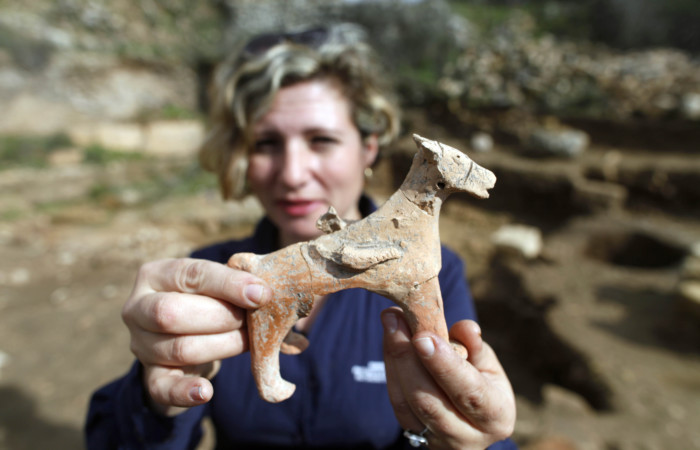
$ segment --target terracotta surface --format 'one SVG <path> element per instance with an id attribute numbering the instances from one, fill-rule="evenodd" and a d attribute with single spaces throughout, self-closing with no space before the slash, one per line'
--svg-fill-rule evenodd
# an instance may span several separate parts
<path id="1" fill-rule="evenodd" d="M 281 378 L 279 370 L 279 352 L 295 354 L 304 350 L 308 344 L 305 337 L 290 330 L 299 319 L 309 314 L 315 297 L 350 288 L 364 288 L 389 298 L 402 308 L 413 333 L 428 329 L 448 340 L 448 335 L 437 276 L 441 266 L 441 254 L 438 221 L 441 205 L 451 193 L 461 191 L 480 198 L 488 198 L 488 190 L 495 185 L 496 177 L 492 172 L 479 166 L 458 149 L 413 134 L 418 150 L 406 179 L 397 191 L 374 213 L 359 221 L 347 224 L 331 209 L 319 219 L 318 227 L 326 233 L 315 240 L 295 244 L 266 255 L 240 253 L 232 256 L 228 263 L 231 267 L 248 271 L 264 279 L 274 290 L 277 298 L 265 306 L 249 313 L 247 318 L 253 372 L 261 397 L 270 402 L 281 402 L 293 394 L 295 386 Z"/>

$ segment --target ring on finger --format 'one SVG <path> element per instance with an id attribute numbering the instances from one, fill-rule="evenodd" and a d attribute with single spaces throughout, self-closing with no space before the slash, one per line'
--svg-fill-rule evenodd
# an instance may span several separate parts
<path id="1" fill-rule="evenodd" d="M 427 426 L 424 430 L 417 434 L 416 434 L 409 430 L 404 430 L 403 436 L 408 439 L 409 443 L 412 447 L 418 448 L 422 445 L 428 447 L 428 441 L 426 436 L 424 435 L 429 431 Z"/>

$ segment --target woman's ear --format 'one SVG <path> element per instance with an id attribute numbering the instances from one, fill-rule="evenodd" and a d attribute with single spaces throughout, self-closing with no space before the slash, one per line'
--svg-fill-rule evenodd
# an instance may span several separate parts
<path id="1" fill-rule="evenodd" d="M 379 149 L 378 139 L 376 134 L 371 134 L 363 140 L 363 156 L 365 164 L 365 167 L 369 168 L 373 165 L 376 160 L 378 155 Z"/>

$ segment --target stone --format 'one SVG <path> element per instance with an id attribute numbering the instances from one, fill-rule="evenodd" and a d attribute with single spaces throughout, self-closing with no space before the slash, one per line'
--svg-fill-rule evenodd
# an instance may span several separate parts
<path id="1" fill-rule="evenodd" d="M 12 270 L 9 275 L 8 279 L 10 286 L 23 286 L 28 284 L 31 279 L 31 273 L 27 268 L 19 267 Z"/>
<path id="2" fill-rule="evenodd" d="M 522 256 L 527 259 L 533 259 L 539 256 L 542 250 L 543 245 L 541 233 L 539 229 L 533 227 L 522 225 L 503 225 L 492 237 L 492 241 L 497 249 L 514 252 Z"/>
<path id="3" fill-rule="evenodd" d="M 75 148 L 66 148 L 57 150 L 51 153 L 48 158 L 49 163 L 53 166 L 65 166 L 76 165 L 81 163 L 83 159 L 83 153 L 79 149 Z"/>
<path id="4" fill-rule="evenodd" d="M 141 126 L 134 123 L 101 122 L 96 124 L 83 124 L 72 127 L 67 132 L 72 142 L 79 147 L 87 147 L 91 145 L 98 145 L 110 150 L 130 152 L 142 151 L 145 141 L 144 134 Z"/>
<path id="5" fill-rule="evenodd" d="M 134 123 L 115 123 L 107 122 L 98 125 L 95 129 L 94 143 L 98 144 L 107 149 L 131 152 L 142 151 L 144 144 L 144 134 L 141 126 Z"/>
<path id="6" fill-rule="evenodd" d="M 539 128 L 532 131 L 526 142 L 524 153 L 529 156 L 533 156 L 540 157 L 545 156 L 565 158 L 573 158 L 581 155 L 589 144 L 589 137 L 587 133 L 578 130 L 563 128 Z"/>
<path id="7" fill-rule="evenodd" d="M 700 256 L 698 256 L 691 254 L 684 259 L 681 269 L 681 279 L 686 280 L 696 280 L 700 281 Z"/>
<path id="8" fill-rule="evenodd" d="M 140 190 L 133 188 L 125 188 L 119 192 L 115 199 L 117 203 L 121 206 L 133 206 L 138 204 L 143 201 L 144 195 Z"/>
<path id="9" fill-rule="evenodd" d="M 700 280 L 689 280 L 680 282 L 677 289 L 677 293 L 679 301 L 680 308 L 687 313 L 693 315 L 696 319 L 700 319 Z"/>
<path id="10" fill-rule="evenodd" d="M 493 139 L 490 134 L 483 132 L 477 132 L 473 134 L 470 141 L 470 145 L 473 150 L 477 152 L 484 153 L 493 150 L 494 144 Z"/>
<path id="11" fill-rule="evenodd" d="M 156 121 L 147 125 L 145 129 L 144 150 L 147 154 L 162 155 L 191 155 L 195 154 L 205 135 L 205 130 L 203 124 L 198 121 L 192 120 L 174 120 L 170 121 Z"/>
<path id="12" fill-rule="evenodd" d="M 320 219 L 319 229 L 334 230 L 311 241 L 297 243 L 266 255 L 243 253 L 233 255 L 227 263 L 230 267 L 251 272 L 266 281 L 276 295 L 274 301 L 247 313 L 251 367 L 261 397 L 270 402 L 281 402 L 293 394 L 295 386 L 282 378 L 279 369 L 279 353 L 298 354 L 309 344 L 305 337 L 292 331 L 294 324 L 312 310 L 315 297 L 350 288 L 362 288 L 379 293 L 401 306 L 413 334 L 427 329 L 449 341 L 437 275 L 441 267 L 441 249 L 438 222 L 442 202 L 453 192 L 466 192 L 478 198 L 488 198 L 488 190 L 495 186 L 496 178 L 492 172 L 478 165 L 459 150 L 413 134 L 418 150 L 411 167 L 402 185 L 377 211 L 361 220 L 348 224 L 331 211 Z M 455 344 L 455 350 L 466 356 L 466 349 Z"/>
<path id="13" fill-rule="evenodd" d="M 700 259 L 700 241 L 693 243 L 690 247 L 690 254 L 695 257 Z"/>
<path id="14" fill-rule="evenodd" d="M 0 116 L 0 134 L 34 134 L 47 135 L 62 131 L 67 123 L 77 123 L 84 122 L 88 119 L 69 105 L 52 99 L 46 99 L 27 92 L 22 92 L 8 100 L 3 100 L 3 112 Z"/>
<path id="15" fill-rule="evenodd" d="M 203 124 L 195 120 L 163 120 L 148 123 L 144 125 L 132 122 L 102 122 L 97 124 L 77 125 L 68 130 L 68 134 L 74 144 L 81 147 L 86 147 L 90 145 L 99 145 L 110 150 L 129 152 L 141 152 L 158 156 L 177 155 L 192 155 L 196 152 L 204 136 L 205 131 Z"/>
<path id="16" fill-rule="evenodd" d="M 2 369 L 8 365 L 10 361 L 10 357 L 7 353 L 0 350 L 0 376 L 2 372 Z"/>
<path id="17" fill-rule="evenodd" d="M 700 120 L 700 93 L 690 92 L 691 93 L 686 93 L 682 96 L 680 104 L 680 112 L 682 117 L 691 120 Z"/>
<path id="18" fill-rule="evenodd" d="M 110 217 L 109 212 L 104 209 L 91 206 L 81 205 L 76 205 L 63 208 L 51 214 L 51 223 L 55 225 L 95 225 L 107 223 Z"/>
<path id="19" fill-rule="evenodd" d="M 623 159 L 621 151 L 616 150 L 608 151 L 603 155 L 602 161 L 601 170 L 603 174 L 603 179 L 611 181 L 617 181 L 619 177 L 620 167 Z"/>
<path id="20" fill-rule="evenodd" d="M 70 297 L 69 292 L 67 287 L 59 287 L 53 291 L 49 297 L 50 303 L 54 305 L 59 305 L 65 302 Z"/>
<path id="21" fill-rule="evenodd" d="M 574 392 L 557 385 L 548 383 L 543 386 L 542 395 L 545 403 L 551 406 L 554 410 L 581 415 L 591 414 L 592 410 L 584 398 Z"/>

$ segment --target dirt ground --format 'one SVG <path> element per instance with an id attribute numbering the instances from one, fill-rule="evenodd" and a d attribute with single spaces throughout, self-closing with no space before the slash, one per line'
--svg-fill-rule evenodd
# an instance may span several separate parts
<path id="1" fill-rule="evenodd" d="M 522 202 L 532 202 L 532 209 L 497 200 L 506 193 L 495 190 L 492 199 L 478 202 L 458 197 L 448 200 L 441 219 L 442 240 L 466 258 L 469 278 L 476 299 L 486 339 L 496 348 L 512 380 L 518 400 L 518 419 L 514 439 L 526 449 L 700 449 L 700 318 L 679 312 L 675 294 L 684 245 L 700 241 L 700 221 L 696 215 L 672 213 L 653 206 L 605 208 L 585 213 L 562 213 L 557 203 L 536 206 L 535 199 L 522 197 Z M 0 172 L 0 206 L 7 212 L 0 222 L 0 450 L 83 448 L 81 431 L 91 391 L 125 372 L 132 360 L 120 312 L 140 263 L 157 258 L 182 256 L 203 243 L 247 234 L 257 213 L 255 207 L 223 204 L 212 187 L 155 198 L 143 194 L 137 187 L 159 174 L 170 174 L 158 179 L 169 189 L 195 169 L 191 160 L 163 159 L 98 165 L 60 164 L 48 169 L 16 169 Z M 533 261 L 497 252 L 489 238 L 501 225 L 517 223 L 538 227 L 544 234 L 544 251 Z M 386 158 L 377 169 L 368 190 L 380 201 L 393 191 L 394 159 Z M 416 132 L 465 148 L 462 137 L 423 123 Z M 513 155 L 510 148 L 498 145 L 492 153 L 473 156 L 486 166 L 501 164 Z M 606 149 L 594 147 L 586 154 L 590 161 L 603 158 Z M 96 185 L 110 187 L 111 194 L 95 195 Z M 692 153 L 668 154 L 667 158 L 695 158 Z M 675 242 L 677 246 L 653 246 L 660 242 Z M 624 156 L 644 155 L 646 148 Z"/>

